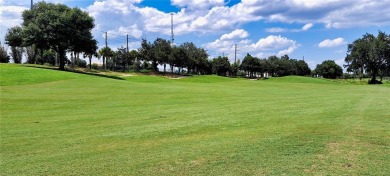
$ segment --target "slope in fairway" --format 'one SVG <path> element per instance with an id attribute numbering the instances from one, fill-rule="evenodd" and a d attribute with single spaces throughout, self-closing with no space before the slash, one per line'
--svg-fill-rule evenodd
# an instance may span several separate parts
<path id="1" fill-rule="evenodd" d="M 385 175 L 390 173 L 390 88 L 385 86 L 351 85 L 334 83 L 330 81 L 299 77 L 272 78 L 268 80 L 260 81 L 204 76 L 175 80 L 150 76 L 126 77 L 126 80 L 120 80 L 5 64 L 1 64 L 1 87 L 0 152 L 1 156 L 0 169 L 1 175 L 279 175 L 283 174 L 296 175 Z"/>

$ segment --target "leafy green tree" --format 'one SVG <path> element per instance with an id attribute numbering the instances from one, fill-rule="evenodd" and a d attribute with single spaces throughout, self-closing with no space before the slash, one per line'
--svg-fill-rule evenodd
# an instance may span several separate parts
<path id="1" fill-rule="evenodd" d="M 198 49 L 194 43 L 190 42 L 186 42 L 180 45 L 180 47 L 182 47 L 186 53 L 187 57 L 186 58 L 185 63 L 184 63 L 187 68 L 187 73 L 189 73 L 194 70 L 195 67 L 197 63 L 197 59 L 198 57 L 197 55 Z"/>
<path id="2" fill-rule="evenodd" d="M 300 61 L 295 61 L 294 67 L 298 70 L 297 71 L 296 75 L 302 76 L 306 76 L 311 74 L 311 70 L 308 65 L 304 60 L 298 60 Z"/>
<path id="3" fill-rule="evenodd" d="M 14 63 L 20 64 L 22 61 L 23 54 L 24 52 L 24 48 L 22 47 L 11 47 L 11 52 L 12 58 L 14 61 Z"/>
<path id="4" fill-rule="evenodd" d="M 328 60 L 324 61 L 316 67 L 315 72 L 317 74 L 324 77 L 325 78 L 335 79 L 343 75 L 343 71 L 341 67 L 342 66 L 337 65 L 333 60 Z"/>
<path id="5" fill-rule="evenodd" d="M 25 47 L 25 50 L 27 59 L 27 63 L 32 64 L 36 64 L 36 59 L 38 51 L 35 45 L 31 45 L 33 46 L 29 46 Z"/>
<path id="6" fill-rule="evenodd" d="M 120 47 L 122 48 L 118 48 L 118 50 L 114 53 L 116 53 L 114 59 L 115 57 L 115 63 L 120 64 L 115 67 L 121 67 L 119 68 L 123 71 L 129 70 L 129 65 L 133 65 L 133 63 L 137 56 L 137 52 L 133 50 L 134 51 L 128 52 L 127 53 L 127 49 L 124 47 Z"/>
<path id="7" fill-rule="evenodd" d="M 167 40 L 161 38 L 157 38 L 154 42 L 152 47 L 154 51 L 153 52 L 154 56 L 152 57 L 156 58 L 156 59 L 158 63 L 159 64 L 164 66 L 164 74 L 166 71 L 166 64 L 170 63 L 169 62 L 169 58 L 172 52 L 172 50 L 171 43 Z"/>
<path id="8" fill-rule="evenodd" d="M 138 50 L 139 55 L 145 63 L 145 61 L 148 62 L 152 62 L 151 68 L 152 66 L 152 71 L 156 73 L 158 72 L 157 64 L 158 60 L 157 61 L 156 54 L 153 52 L 155 51 L 153 45 L 145 39 L 143 39 L 141 43 L 141 47 Z"/>
<path id="9" fill-rule="evenodd" d="M 280 58 L 279 58 L 276 56 L 270 56 L 269 58 L 268 56 L 267 68 L 268 68 L 267 72 L 271 74 L 272 77 L 275 76 L 276 71 L 277 71 Z"/>
<path id="10" fill-rule="evenodd" d="M 56 55 L 55 51 L 54 51 L 50 49 L 49 50 L 45 50 L 42 55 L 42 57 L 37 58 L 37 63 L 42 65 L 44 64 L 48 64 L 54 66 L 56 63 Z"/>
<path id="11" fill-rule="evenodd" d="M 173 73 L 173 67 L 175 66 L 179 68 L 179 73 L 181 73 L 181 71 L 185 65 L 186 60 L 188 60 L 188 56 L 185 49 L 183 47 L 179 46 L 180 47 L 173 47 L 169 63 L 171 66 L 171 73 Z"/>
<path id="12" fill-rule="evenodd" d="M 127 61 L 128 65 L 132 65 L 130 64 L 133 63 L 133 66 L 135 71 L 139 71 L 140 69 L 140 64 L 141 64 L 138 58 L 139 54 L 137 51 L 138 50 L 133 50 L 129 52 L 128 55 L 128 59 Z"/>
<path id="13" fill-rule="evenodd" d="M 5 37 L 6 43 L 7 44 L 11 47 L 11 52 L 12 58 L 14 61 L 14 63 L 21 63 L 24 50 L 22 47 L 23 38 L 22 35 L 22 29 L 20 26 L 16 26 L 9 29 Z"/>
<path id="14" fill-rule="evenodd" d="M 207 74 L 205 73 L 209 72 L 210 68 L 207 51 L 203 48 L 198 48 L 196 49 L 195 60 L 196 60 L 195 63 L 193 70 L 194 69 L 193 71 L 198 74 Z"/>
<path id="15" fill-rule="evenodd" d="M 88 41 L 88 44 L 85 46 L 84 51 L 84 58 L 88 57 L 89 61 L 89 68 L 92 69 L 92 58 L 93 56 L 98 57 L 99 54 L 97 52 L 98 47 L 97 46 L 97 41 L 93 39 L 93 40 Z"/>
<path id="16" fill-rule="evenodd" d="M 257 58 L 252 56 L 248 53 L 244 58 L 240 66 L 240 68 L 246 72 L 247 72 L 247 76 L 248 74 L 250 78 L 254 78 L 258 72 L 262 72 L 260 65 L 260 60 Z"/>
<path id="17" fill-rule="evenodd" d="M 214 72 L 218 75 L 221 76 L 226 76 L 226 73 L 231 70 L 230 64 L 229 61 L 227 57 L 223 57 L 219 56 L 218 58 L 214 58 L 212 62 Z"/>
<path id="18" fill-rule="evenodd" d="M 4 45 L 1 44 L 1 41 L 0 43 L 0 63 L 9 63 L 10 59 L 9 54 L 8 56 L 7 50 Z"/>
<path id="19" fill-rule="evenodd" d="M 347 71 L 351 71 L 359 75 L 360 79 L 365 72 L 371 74 L 371 79 L 368 83 L 377 83 L 376 77 L 388 74 L 390 65 L 390 36 L 383 32 L 379 31 L 378 35 L 376 36 L 366 33 L 363 37 L 356 40 L 352 43 L 348 45 L 348 51 L 347 55 L 345 59 Z"/>
<path id="20" fill-rule="evenodd" d="M 42 2 L 39 2 L 35 4 L 33 9 L 24 11 L 22 15 L 23 19 L 23 30 L 24 42 L 26 46 L 30 46 L 34 44 L 42 50 L 45 49 L 52 49 L 58 53 L 59 57 L 59 69 L 64 70 L 66 58 L 66 50 L 74 50 L 79 46 L 83 46 L 87 40 L 93 40 L 91 32 L 94 26 L 94 19 L 88 15 L 88 13 L 76 8 L 70 8 L 65 5 Z"/>

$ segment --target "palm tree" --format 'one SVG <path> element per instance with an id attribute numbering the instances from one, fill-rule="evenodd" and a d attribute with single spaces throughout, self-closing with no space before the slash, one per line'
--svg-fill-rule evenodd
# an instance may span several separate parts
<path id="1" fill-rule="evenodd" d="M 103 60 L 103 69 L 106 70 L 106 59 L 108 59 L 112 54 L 112 49 L 109 47 L 103 47 L 105 48 L 102 48 L 99 50 L 99 54 L 102 56 Z"/>

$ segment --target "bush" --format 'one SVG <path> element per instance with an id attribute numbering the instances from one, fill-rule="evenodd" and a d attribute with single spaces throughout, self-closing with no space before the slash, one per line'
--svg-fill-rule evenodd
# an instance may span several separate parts
<path id="1" fill-rule="evenodd" d="M 98 70 L 99 69 L 99 65 L 96 63 L 92 63 L 92 69 Z"/>
<path id="2" fill-rule="evenodd" d="M 323 61 L 321 64 L 317 65 L 317 66 L 314 72 L 319 75 L 325 77 L 323 78 L 333 79 L 337 79 L 335 78 L 340 77 L 343 75 L 343 71 L 341 67 L 338 65 L 332 60 L 325 60 L 327 61 Z"/>
<path id="3" fill-rule="evenodd" d="M 148 69 L 142 69 L 138 72 L 143 73 L 149 73 L 153 71 L 149 69 Z"/>
<path id="4" fill-rule="evenodd" d="M 82 68 L 86 68 L 87 66 L 87 62 L 85 60 L 79 59 L 77 62 L 77 66 Z"/>

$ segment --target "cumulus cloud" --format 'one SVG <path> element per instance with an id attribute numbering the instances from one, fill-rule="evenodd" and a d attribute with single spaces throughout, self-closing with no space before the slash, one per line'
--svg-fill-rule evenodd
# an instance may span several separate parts
<path id="1" fill-rule="evenodd" d="M 228 34 L 225 34 L 221 36 L 221 40 L 226 40 L 240 38 L 245 38 L 249 36 L 249 33 L 246 31 L 242 29 L 239 29 L 235 30 L 232 32 Z"/>
<path id="2" fill-rule="evenodd" d="M 0 42 L 2 42 L 1 40 L 4 40 L 3 36 L 4 37 L 7 31 L 7 29 L 18 25 L 21 25 L 22 21 L 21 13 L 25 10 L 27 9 L 27 8 L 19 6 L 7 5 L 3 5 L 4 3 L 4 1 L 0 1 L 1 6 L 0 7 L 0 39 L 1 39 Z"/>
<path id="3" fill-rule="evenodd" d="M 296 42 L 287 38 L 280 36 L 271 35 L 269 36 L 261 39 L 256 43 L 251 45 L 253 48 L 263 50 L 275 50 L 277 49 L 289 47 L 296 46 Z M 295 49 L 290 49 L 290 54 L 293 50 Z"/>
<path id="4" fill-rule="evenodd" d="M 318 44 L 318 47 L 323 48 L 330 48 L 340 46 L 346 44 L 346 41 L 342 38 L 341 37 L 331 40 L 332 39 L 327 39 L 323 41 Z"/>
<path id="5" fill-rule="evenodd" d="M 282 0 L 264 1 L 242 0 L 238 3 L 232 6 L 224 6 L 228 2 L 224 0 L 171 0 L 171 4 L 182 9 L 174 15 L 174 21 L 175 35 L 182 35 L 190 33 L 215 34 L 221 34 L 239 28 L 246 23 L 262 20 L 270 22 L 295 23 L 302 24 L 304 27 L 297 29 L 290 29 L 277 27 L 265 29 L 270 33 L 293 32 L 299 32 L 306 31 L 312 28 L 314 24 L 322 24 L 326 27 L 331 28 L 338 28 L 358 26 L 382 26 L 389 25 L 390 17 L 389 9 L 390 5 L 390 1 L 376 1 L 358 0 L 354 1 L 336 0 L 327 0 L 323 1 L 313 0 Z M 101 0 L 95 2 L 85 9 L 95 18 L 99 30 L 117 30 L 134 26 L 138 27 L 129 29 L 129 33 L 139 34 L 139 30 L 143 31 L 142 35 L 148 32 L 170 35 L 170 14 L 166 13 L 154 8 L 146 7 L 142 7 L 138 5 L 143 0 Z M 3 10 L 12 8 L 11 5 L 23 5 L 18 8 L 24 9 L 30 7 L 27 1 L 2 1 L 0 17 L 3 30 L 12 25 L 20 23 L 20 9 L 10 10 Z M 65 3 L 73 0 L 47 0 L 47 2 L 61 2 Z"/>
<path id="6" fill-rule="evenodd" d="M 299 46 L 296 41 L 283 37 L 279 35 L 278 36 L 274 35 L 270 35 L 264 38 L 259 39 L 256 43 L 246 38 L 249 36 L 249 33 L 241 29 L 239 29 L 223 35 L 218 39 L 212 42 L 204 44 L 205 48 L 216 53 L 232 53 L 234 50 L 235 44 L 237 44 L 240 50 L 239 58 L 240 57 L 247 53 L 251 53 L 256 56 L 260 57 L 266 57 L 271 55 L 275 55 L 282 56 L 280 55 L 290 54 L 296 50 Z M 229 57 L 233 58 L 233 54 L 230 54 Z"/>

